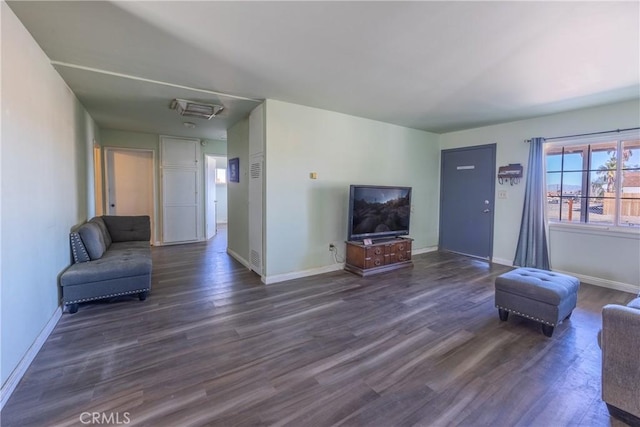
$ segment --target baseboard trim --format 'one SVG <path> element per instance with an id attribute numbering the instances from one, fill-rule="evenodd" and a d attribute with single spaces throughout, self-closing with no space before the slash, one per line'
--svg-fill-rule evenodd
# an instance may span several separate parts
<path id="1" fill-rule="evenodd" d="M 294 272 L 270 276 L 262 276 L 262 281 L 266 284 L 272 284 L 285 281 L 311 276 L 332 272 L 344 269 L 344 263 L 337 263 L 330 265 L 326 266 L 317 268 Z"/>
<path id="2" fill-rule="evenodd" d="M 321 274 L 332 272 L 344 269 L 344 263 L 336 263 L 334 264 L 317 268 L 294 272 L 270 276 L 262 276 L 262 282 L 266 284 L 272 284 L 285 281 Z M 439 250 L 437 246 L 432 246 L 424 248 L 412 250 L 412 256 Z"/>
<path id="3" fill-rule="evenodd" d="M 571 275 L 576 277 L 582 282 L 601 287 L 603 287 L 621 291 L 631 293 L 637 295 L 640 290 L 637 285 L 635 286 L 631 284 L 624 283 L 590 276 L 576 273 L 563 271 L 563 270 L 554 269 L 552 270 L 559 273 Z"/>
<path id="4" fill-rule="evenodd" d="M 31 346 L 24 355 L 16 367 L 3 385 L 0 390 L 0 410 L 2 409 L 11 396 L 13 392 L 42 347 L 62 316 L 62 308 L 60 305 L 54 312 L 52 316 Z"/>
<path id="5" fill-rule="evenodd" d="M 251 269 L 250 266 L 249 262 L 237 253 L 231 249 L 227 248 L 226 252 L 233 258 L 239 262 L 243 265 L 248 269 Z"/>
<path id="6" fill-rule="evenodd" d="M 499 258 L 492 258 L 491 262 L 494 263 L 498 264 L 512 267 L 513 266 L 513 262 L 510 260 Z"/>
<path id="7" fill-rule="evenodd" d="M 438 246 L 431 246 L 429 247 L 412 250 L 412 256 L 436 251 L 438 250 Z"/>
<path id="8" fill-rule="evenodd" d="M 552 269 L 552 271 L 573 276 L 577 278 L 582 282 L 601 287 L 617 290 L 634 294 L 638 294 L 640 290 L 637 286 L 630 284 L 610 280 L 562 270 L 556 269 Z M 517 268 L 511 261 L 499 258 L 493 258 L 492 261 L 494 263 Z"/>

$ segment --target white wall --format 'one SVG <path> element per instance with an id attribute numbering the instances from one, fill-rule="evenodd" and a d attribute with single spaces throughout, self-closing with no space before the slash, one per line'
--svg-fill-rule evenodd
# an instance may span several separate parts
<path id="1" fill-rule="evenodd" d="M 549 137 L 578 134 L 636 127 L 640 126 L 640 103 L 636 100 L 607 106 L 580 110 L 532 119 L 444 134 L 440 136 L 441 148 L 445 149 L 493 143 L 497 143 L 497 166 L 511 163 L 522 163 L 526 170 L 529 146 L 522 141 L 536 136 Z M 552 269 L 580 275 L 584 281 L 630 291 L 640 291 L 640 239 L 638 235 L 584 232 L 574 228 L 570 231 L 560 226 L 550 228 L 550 252 Z M 507 190 L 507 199 L 496 198 L 494 236 L 494 257 L 496 261 L 511 265 L 514 258 L 521 218 L 524 193 L 524 179 L 518 186 L 496 185 L 496 191 Z"/>
<path id="2" fill-rule="evenodd" d="M 2 268 L 0 273 L 1 317 L 0 379 L 4 387 L 12 372 L 16 369 L 44 329 L 59 312 L 59 299 L 58 276 L 71 262 L 68 234 L 73 226 L 85 220 L 92 205 L 93 190 L 88 184 L 92 171 L 92 140 L 97 137 L 95 124 L 51 65 L 49 60 L 6 4 L 1 2 L 2 73 L 1 188 L 0 252 Z"/>
<path id="3" fill-rule="evenodd" d="M 267 99 L 266 108 L 266 148 L 265 177 L 266 181 L 265 274 L 268 282 L 295 272 L 314 271 L 336 264 L 328 249 L 329 243 L 335 244 L 344 257 L 347 228 L 349 184 L 398 185 L 413 187 L 412 198 L 413 209 L 409 233 L 414 239 L 414 250 L 426 249 L 437 245 L 438 237 L 439 175 L 439 142 L 435 134 L 333 112 Z M 308 175 L 315 171 L 319 177 L 313 181 Z"/>

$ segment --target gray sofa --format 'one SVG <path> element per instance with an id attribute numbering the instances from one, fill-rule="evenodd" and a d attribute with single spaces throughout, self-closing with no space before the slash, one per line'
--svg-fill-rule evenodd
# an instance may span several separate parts
<path id="1" fill-rule="evenodd" d="M 640 426 L 640 295 L 625 306 L 614 304 L 605 305 L 602 311 L 602 328 L 599 339 L 602 350 L 602 399 L 607 404 L 610 414 L 633 426 Z"/>
<path id="2" fill-rule="evenodd" d="M 137 294 L 141 301 L 145 300 L 150 289 L 152 265 L 150 245 L 150 218 L 146 216 L 102 216 L 93 218 L 69 235 L 74 263 L 62 273 L 60 280 L 62 291 L 62 302 L 72 314 L 78 310 L 78 303 L 124 295 Z"/>

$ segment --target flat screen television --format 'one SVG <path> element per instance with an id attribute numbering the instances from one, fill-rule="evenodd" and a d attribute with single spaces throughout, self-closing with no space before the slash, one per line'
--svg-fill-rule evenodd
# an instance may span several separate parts
<path id="1" fill-rule="evenodd" d="M 351 185 L 349 201 L 348 241 L 356 241 L 366 239 L 374 239 L 392 238 L 409 234 L 409 230 L 411 206 L 411 187 L 361 185 Z"/>

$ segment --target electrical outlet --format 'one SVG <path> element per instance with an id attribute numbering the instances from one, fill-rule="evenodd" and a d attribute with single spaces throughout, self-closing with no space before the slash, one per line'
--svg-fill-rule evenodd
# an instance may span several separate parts
<path id="1" fill-rule="evenodd" d="M 505 190 L 499 190 L 498 193 L 498 198 L 501 199 L 507 199 L 507 191 Z"/>
<path id="2" fill-rule="evenodd" d="M 329 246 L 329 251 L 334 251 L 335 249 L 335 245 L 330 243 Z"/>

